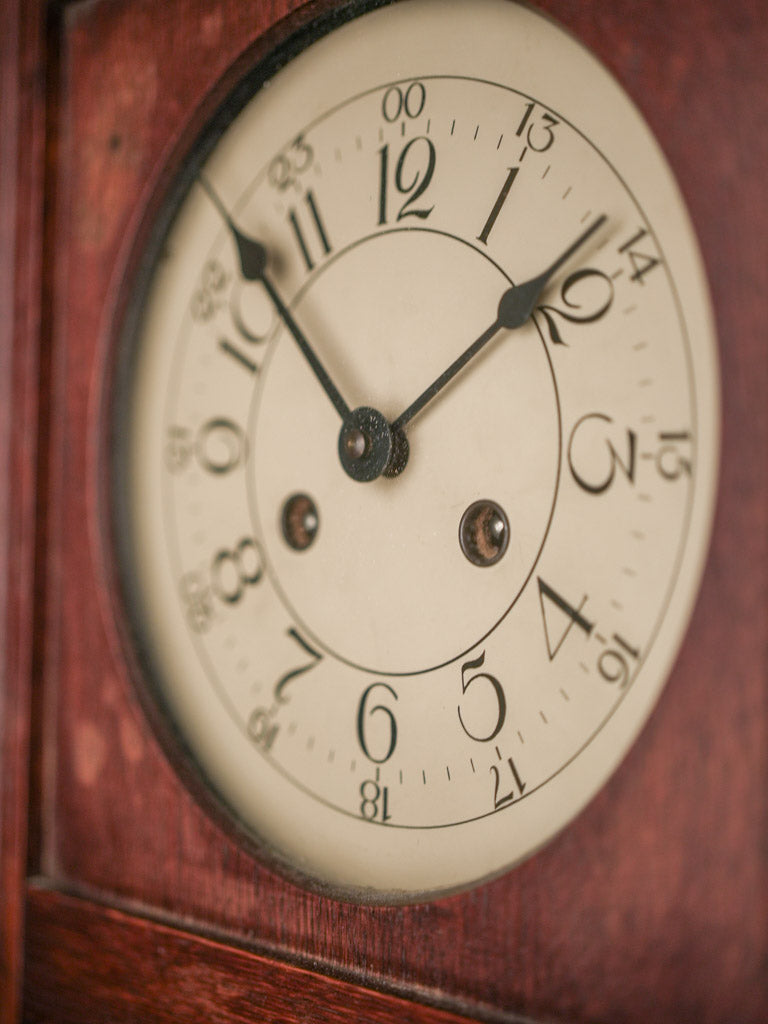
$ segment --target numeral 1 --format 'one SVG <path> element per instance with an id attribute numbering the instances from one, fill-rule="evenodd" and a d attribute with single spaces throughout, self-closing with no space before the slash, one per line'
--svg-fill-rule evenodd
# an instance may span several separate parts
<path id="1" fill-rule="evenodd" d="M 535 102 L 529 102 L 526 106 L 524 115 L 516 131 L 516 136 L 521 137 L 533 112 L 535 106 Z"/>
<path id="2" fill-rule="evenodd" d="M 313 192 L 309 189 L 304 198 L 305 203 L 311 216 L 315 231 L 324 255 L 328 255 L 332 250 Z M 310 252 L 310 248 L 303 232 L 296 209 L 291 207 L 288 214 L 288 218 L 293 230 L 308 272 L 313 270 L 315 265 Z"/>
<path id="3" fill-rule="evenodd" d="M 245 369 L 255 375 L 258 371 L 258 365 L 242 351 L 226 338 L 219 339 L 219 348 L 228 355 L 233 358 Z"/>
<path id="4" fill-rule="evenodd" d="M 519 167 L 512 167 L 508 169 L 508 174 L 487 220 L 481 232 L 476 238 L 484 244 L 487 244 L 489 236 L 503 207 L 516 177 L 519 171 Z"/>

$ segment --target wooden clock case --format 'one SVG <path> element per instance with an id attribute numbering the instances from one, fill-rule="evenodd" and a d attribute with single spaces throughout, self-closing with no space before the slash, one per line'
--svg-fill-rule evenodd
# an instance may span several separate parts
<path id="1" fill-rule="evenodd" d="M 3 672 L 0 699 L 0 1022 L 70 1022 L 452 1020 L 459 1014 L 486 1020 L 685 1024 L 760 1024 L 768 1018 L 768 715 L 768 355 L 768 207 L 764 187 L 768 157 L 768 21 L 759 0 L 656 0 L 542 0 L 538 5 L 574 31 L 617 75 L 650 121 L 682 185 L 707 263 L 720 334 L 724 413 L 721 492 L 709 564 L 688 636 L 659 707 L 619 771 L 578 820 L 541 853 L 497 882 L 433 904 L 394 908 L 358 908 L 300 890 L 255 861 L 190 795 L 148 725 L 117 640 L 97 536 L 99 386 L 126 258 L 172 154 L 193 137 L 248 48 L 264 50 L 329 3 L 300 5 L 298 0 L 100 0 L 59 4 L 35 0 L 0 0 L 0 646 Z"/>

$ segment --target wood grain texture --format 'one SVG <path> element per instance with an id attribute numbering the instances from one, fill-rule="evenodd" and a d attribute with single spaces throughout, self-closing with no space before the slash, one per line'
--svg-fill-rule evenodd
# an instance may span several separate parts
<path id="1" fill-rule="evenodd" d="M 35 576 L 38 381 L 43 217 L 41 200 L 44 162 L 44 129 L 43 22 L 41 5 L 33 1 L 23 5 L 13 0 L 0 0 L 0 285 L 0 1024 L 10 1024 L 17 1019 L 23 951 L 24 884 L 27 852 L 28 759 L 33 658 L 33 599 Z"/>
<path id="2" fill-rule="evenodd" d="M 32 887 L 28 903 L 28 962 L 25 1009 L 25 1024 L 45 1024 L 52 1020 L 70 1024 L 127 1024 L 139 1020 L 144 1024 L 198 1024 L 243 1024 L 257 1020 L 262 1024 L 357 1024 L 361 1021 L 375 1021 L 379 1024 L 459 1024 L 467 1019 L 418 1002 L 407 1002 L 390 994 L 371 991 L 291 965 L 280 963 L 213 940 L 95 903 Z"/>
<path id="3" fill-rule="evenodd" d="M 260 866 L 194 802 L 160 748 L 136 699 L 117 641 L 99 559 L 96 438 L 101 372 L 110 341 L 108 328 L 128 246 L 170 153 L 194 132 L 193 112 L 253 37 L 297 4 L 292 0 L 250 4 L 237 0 L 106 0 L 67 8 L 61 28 L 60 153 L 55 182 L 57 209 L 54 358 L 49 449 L 51 534 L 47 574 L 49 649 L 44 685 L 50 698 L 44 782 L 43 869 L 48 876 L 225 932 L 241 942 L 365 984 L 436 993 L 485 1016 L 507 1011 L 577 1022 L 758 1024 L 768 1018 L 767 854 L 768 538 L 768 361 L 765 356 L 768 218 L 763 185 L 768 158 L 767 23 L 759 0 L 680 0 L 640 6 L 631 0 L 547 0 L 540 5 L 570 27 L 609 64 L 648 117 L 680 180 L 707 260 L 720 332 L 724 398 L 722 489 L 710 561 L 689 636 L 658 709 L 619 772 L 575 824 L 538 856 L 490 886 L 430 905 L 391 909 L 356 908 L 300 891 Z M 52 954 L 62 937 L 54 914 L 40 914 L 38 943 Z"/>

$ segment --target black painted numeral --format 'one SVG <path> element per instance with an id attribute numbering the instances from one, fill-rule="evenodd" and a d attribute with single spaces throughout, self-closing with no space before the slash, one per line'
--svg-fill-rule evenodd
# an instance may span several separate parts
<path id="1" fill-rule="evenodd" d="M 286 704 L 289 698 L 285 694 L 285 689 L 288 684 L 314 667 L 322 659 L 322 655 L 310 646 L 292 626 L 286 633 L 312 658 L 311 662 L 285 673 L 274 686 L 274 700 L 280 704 Z"/>
<path id="2" fill-rule="evenodd" d="M 332 249 L 328 234 L 320 214 L 316 198 L 312 190 L 308 190 L 304 198 L 304 200 L 315 237 L 314 241 L 318 242 L 323 255 L 329 255 Z M 307 270 L 309 273 L 315 268 L 315 262 L 312 255 L 314 244 L 311 246 L 300 223 L 299 214 L 295 207 L 291 207 L 287 215 Z"/>
<path id="3" fill-rule="evenodd" d="M 381 113 L 385 121 L 391 124 L 398 120 L 402 116 L 412 119 L 419 117 L 424 109 L 426 101 L 426 88 L 422 82 L 416 81 L 410 83 L 405 91 L 398 85 L 388 88 L 383 97 Z"/>
<path id="4" fill-rule="evenodd" d="M 258 364 L 241 348 L 233 343 L 227 338 L 223 337 L 219 339 L 218 346 L 220 350 L 233 359 L 239 365 L 248 372 L 254 375 L 258 372 L 259 368 Z"/>
<path id="5" fill-rule="evenodd" d="M 481 232 L 476 238 L 484 244 L 487 244 L 489 236 L 497 220 L 506 201 L 512 186 L 519 171 L 519 167 L 511 167 L 504 182 L 488 218 Z"/>
<path id="6" fill-rule="evenodd" d="M 640 651 L 625 640 L 619 635 L 614 633 L 612 639 L 614 646 L 609 648 L 602 652 L 597 662 L 598 671 L 605 681 L 622 689 L 628 685 L 631 672 L 631 662 L 637 662 L 640 657 Z"/>
<path id="7" fill-rule="evenodd" d="M 247 452 L 246 442 L 242 429 L 228 418 L 218 417 L 207 421 L 194 434 L 190 428 L 174 425 L 168 427 L 164 452 L 165 465 L 171 473 L 179 474 L 189 466 L 194 458 L 200 468 L 213 475 L 225 475 L 244 463 Z"/>
<path id="8" fill-rule="evenodd" d="M 467 673 L 483 667 L 485 659 L 485 652 L 482 652 L 479 657 L 463 664 L 461 669 L 462 685 L 462 694 L 466 694 L 470 687 L 478 680 L 483 680 L 492 690 L 497 703 L 497 714 L 496 721 L 488 735 L 477 735 L 470 730 L 465 722 L 460 705 L 458 707 L 458 715 L 461 726 L 468 737 L 478 742 L 488 742 L 494 739 L 503 727 L 506 715 L 506 700 L 503 688 L 497 678 L 485 672 L 476 672 L 468 676 Z"/>
<path id="9" fill-rule="evenodd" d="M 557 118 L 544 110 L 539 117 L 533 117 L 536 104 L 531 102 L 526 105 L 525 112 L 516 130 L 516 135 L 522 138 L 525 132 L 525 138 L 529 147 L 536 152 L 545 152 L 555 143 L 555 129 L 559 122 Z"/>
<path id="10" fill-rule="evenodd" d="M 552 344 L 566 345 L 555 317 L 559 317 L 570 323 L 577 324 L 593 323 L 602 318 L 611 307 L 614 295 L 614 287 L 610 278 L 604 272 L 591 268 L 585 268 L 573 272 L 563 283 L 560 293 L 560 306 L 542 305 L 536 308 L 546 319 Z"/>
<path id="11" fill-rule="evenodd" d="M 360 785 L 360 794 L 361 800 L 360 813 L 363 818 L 370 821 L 377 820 L 383 822 L 392 819 L 389 810 L 389 788 L 380 786 L 379 782 L 369 778 Z"/>
<path id="12" fill-rule="evenodd" d="M 206 471 L 215 475 L 225 475 L 244 463 L 247 453 L 247 442 L 242 429 L 234 422 L 224 417 L 218 417 L 207 421 L 198 430 L 195 442 L 195 454 L 199 465 Z"/>
<path id="13" fill-rule="evenodd" d="M 691 477 L 693 473 L 693 465 L 691 453 L 693 438 L 688 430 L 681 431 L 667 431 L 659 433 L 658 439 L 659 445 L 655 460 L 657 469 L 663 479 L 674 482 L 685 476 Z"/>
<path id="14" fill-rule="evenodd" d="M 612 418 L 602 413 L 590 413 L 580 418 L 572 430 L 568 447 L 568 463 L 573 478 L 582 489 L 591 494 L 598 495 L 608 491 L 614 480 L 618 468 L 633 485 L 635 480 L 637 439 L 635 431 L 626 429 L 626 454 L 620 455 L 610 438 L 594 431 L 590 433 L 589 429 L 596 421 L 613 424 Z M 609 467 L 602 477 L 597 475 L 587 480 L 587 474 L 577 468 L 578 458 L 574 451 L 574 446 L 577 440 L 577 434 L 583 435 L 586 443 L 605 445 L 609 458 Z"/>
<path id="15" fill-rule="evenodd" d="M 397 723 L 393 712 L 387 705 L 380 703 L 370 706 L 370 700 L 375 691 L 384 691 L 395 701 L 399 700 L 396 691 L 387 683 L 377 682 L 368 686 L 364 691 L 358 706 L 357 719 L 357 735 L 360 746 L 366 757 L 376 764 L 382 764 L 388 760 L 394 752 L 397 742 Z M 372 723 L 377 715 L 378 727 L 372 727 Z M 376 733 L 375 737 L 371 735 L 372 730 Z M 372 751 L 371 747 L 379 748 Z"/>
<path id="16" fill-rule="evenodd" d="M 255 709 L 249 717 L 247 728 L 248 735 L 255 745 L 265 752 L 270 751 L 280 731 L 280 725 L 274 721 L 272 711 L 263 707 Z"/>
<path id="17" fill-rule="evenodd" d="M 587 636 L 591 635 L 594 624 L 587 620 L 581 613 L 588 599 L 586 594 L 577 608 L 572 605 L 559 594 L 540 577 L 538 577 L 539 596 L 543 622 L 546 645 L 550 661 L 554 660 L 574 625 L 578 626 Z M 554 644 L 552 640 L 556 637 L 553 621 L 555 615 L 567 617 L 567 624 Z"/>
<path id="18" fill-rule="evenodd" d="M 656 267 L 660 265 L 661 261 L 658 257 L 647 252 L 647 244 L 643 250 L 636 247 L 648 234 L 647 230 L 642 228 L 617 250 L 620 254 L 624 254 L 629 258 L 633 272 L 630 279 L 643 285 L 645 275 Z"/>
<path id="19" fill-rule="evenodd" d="M 400 207 L 396 218 L 397 222 L 407 217 L 415 217 L 422 220 L 428 219 L 435 206 L 414 208 L 414 204 L 421 198 L 431 183 L 436 164 L 436 152 L 433 143 L 425 136 L 420 136 L 411 140 L 404 148 L 397 163 L 394 175 L 394 186 L 399 193 L 407 197 Z M 385 225 L 388 221 L 388 196 L 390 173 L 390 152 L 388 143 L 379 150 L 380 163 L 379 206 L 379 225 Z"/>
<path id="20" fill-rule="evenodd" d="M 289 148 L 275 157 L 271 162 L 268 169 L 268 178 L 270 185 L 280 191 L 284 191 L 298 183 L 298 179 L 310 169 L 314 160 L 314 152 L 312 147 L 305 142 L 304 137 L 300 134 L 294 141 Z"/>
<path id="21" fill-rule="evenodd" d="M 520 798 L 524 793 L 527 785 L 522 779 L 513 759 L 509 757 L 506 762 L 514 785 L 505 792 L 501 792 L 502 781 L 500 769 L 495 765 L 490 766 L 490 772 L 494 778 L 494 811 Z M 508 779 L 504 787 L 510 784 Z"/>
<path id="22" fill-rule="evenodd" d="M 206 262 L 201 273 L 199 285 L 193 294 L 190 306 L 190 311 L 193 319 L 198 322 L 205 323 L 211 320 L 219 308 L 225 304 L 225 290 L 231 279 L 218 259 L 211 259 Z"/>
<path id="23" fill-rule="evenodd" d="M 232 550 L 222 549 L 214 557 L 211 567 L 211 584 L 213 591 L 220 600 L 229 604 L 236 604 L 241 600 L 247 588 L 258 584 L 264 575 L 263 558 L 260 546 L 253 538 L 245 537 Z"/>

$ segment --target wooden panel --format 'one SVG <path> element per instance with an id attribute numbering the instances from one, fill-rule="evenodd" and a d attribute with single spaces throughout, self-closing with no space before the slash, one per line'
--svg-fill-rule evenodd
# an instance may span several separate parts
<path id="1" fill-rule="evenodd" d="M 28 965 L 25 988 L 24 1019 L 27 1024 L 46 1024 L 53 1020 L 66 1024 L 132 1024 L 180 1024 L 203 1021 L 211 1024 L 257 1021 L 261 1024 L 357 1024 L 362 1020 L 384 1024 L 459 1024 L 467 1019 L 421 1003 L 410 1003 L 389 994 L 371 991 L 295 966 L 280 963 L 218 942 L 91 902 L 32 887 L 28 903 Z"/>
<path id="2" fill-rule="evenodd" d="M 51 441 L 51 544 L 48 581 L 52 644 L 45 677 L 55 714 L 48 723 L 43 863 L 47 874 L 230 932 L 240 940 L 324 966 L 372 986 L 383 981 L 408 993 L 426 988 L 474 1008 L 613 1022 L 760 1022 L 768 1015 L 766 897 L 766 758 L 768 481 L 766 477 L 768 366 L 764 349 L 768 226 L 762 181 L 768 164 L 765 54 L 768 32 L 759 0 L 688 0 L 639 6 L 631 0 L 603 4 L 549 0 L 544 5 L 598 51 L 638 99 L 681 179 L 706 254 L 721 333 L 724 388 L 723 485 L 710 563 L 691 631 L 661 705 L 618 774 L 573 827 L 533 860 L 490 886 L 430 905 L 395 909 L 355 908 L 301 892 L 258 865 L 196 805 L 157 745 L 130 685 L 115 636 L 98 556 L 98 491 L 93 432 L 98 423 L 98 384 L 115 294 L 129 241 L 169 152 L 190 130 L 191 113 L 250 39 L 296 2 L 248 4 L 238 0 L 114 0 L 68 7 L 62 29 L 64 46 L 57 198 L 63 213 L 56 238 L 55 365 Z"/>
<path id="3" fill-rule="evenodd" d="M 0 0 L 0 259 L 0 1023 L 9 1024 L 16 1020 L 23 952 L 23 899 L 27 849 L 28 758 L 33 637 L 32 609 L 34 581 L 37 416 L 43 214 L 42 199 L 44 129 L 43 22 L 40 3 Z"/>

